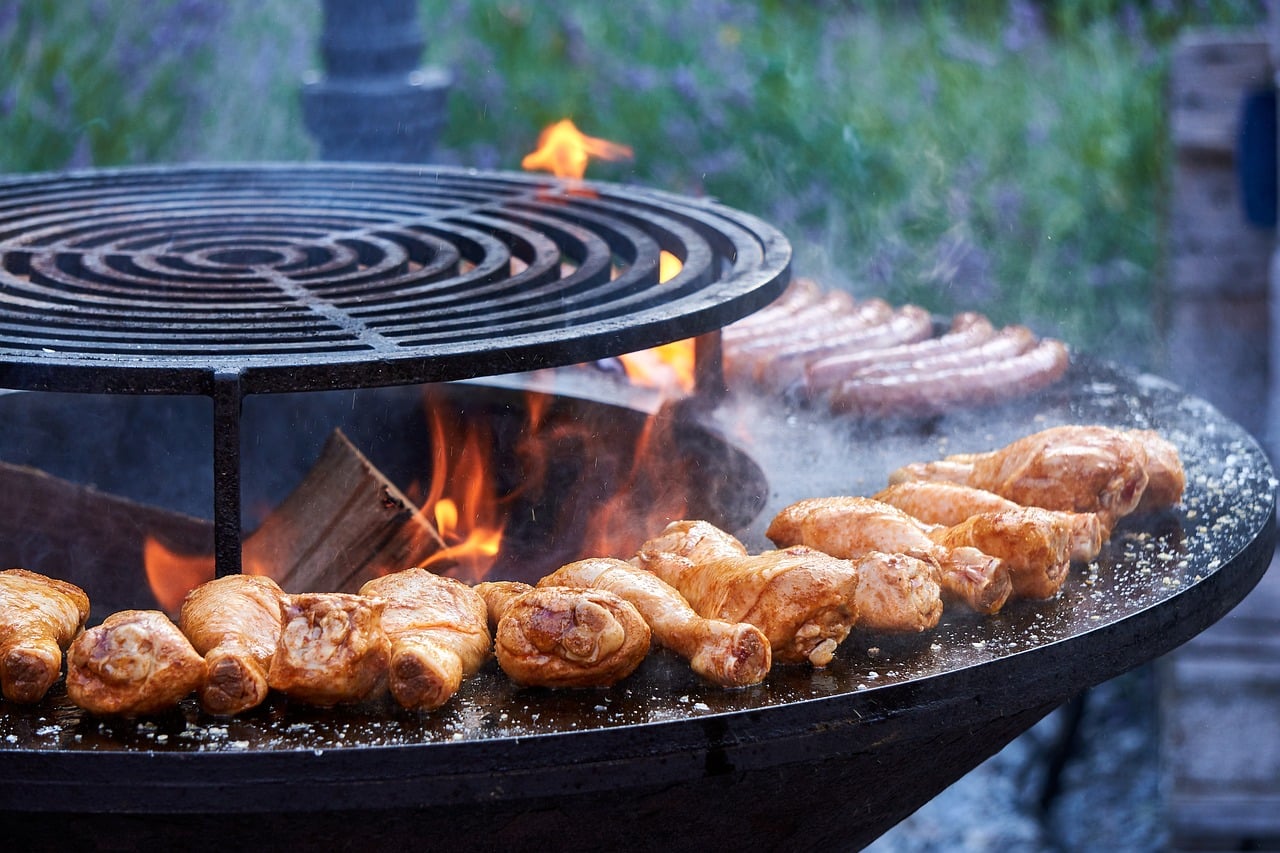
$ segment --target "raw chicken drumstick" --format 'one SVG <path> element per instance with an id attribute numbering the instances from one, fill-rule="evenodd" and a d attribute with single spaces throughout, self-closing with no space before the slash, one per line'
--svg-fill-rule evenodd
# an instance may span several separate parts
<path id="1" fill-rule="evenodd" d="M 682 593 L 698 613 L 707 617 L 749 622 L 761 628 L 770 639 L 775 660 L 786 663 L 807 661 L 818 666 L 825 665 L 853 627 L 886 632 L 920 631 L 937 626 L 942 608 L 934 567 L 910 557 L 877 553 L 864 555 L 853 561 L 834 558 L 814 549 L 798 547 L 751 556 L 737 538 L 705 521 L 676 521 L 642 546 L 635 561 L 664 579 Z"/>
<path id="2" fill-rule="evenodd" d="M 205 658 L 206 676 L 200 692 L 201 705 L 206 712 L 217 715 L 233 715 L 260 705 L 269 693 L 267 673 L 280 637 L 285 594 L 274 580 L 261 576 L 234 574 L 204 583 L 189 592 L 182 605 L 178 624 L 196 651 Z"/>
<path id="3" fill-rule="evenodd" d="M 202 685 L 205 675 L 205 662 L 178 627 L 162 612 L 154 610 L 126 610 L 112 614 L 99 625 L 81 633 L 68 649 L 66 686 L 69 699 L 78 706 L 94 714 L 131 716 L 157 713 L 170 709 Z"/>
<path id="4" fill-rule="evenodd" d="M 386 603 L 383 599 L 343 593 L 304 593 L 286 596 L 280 640 L 268 672 L 269 686 L 304 702 L 322 707 L 361 701 L 384 689 L 392 647 L 380 621 Z"/>
<path id="5" fill-rule="evenodd" d="M 987 614 L 998 612 L 1013 590 L 1008 567 L 1002 560 L 967 546 L 948 548 L 933 541 L 922 523 L 893 506 L 864 497 L 833 497 L 801 500 L 783 509 L 774 517 L 765 535 L 781 548 L 802 544 L 841 558 L 850 559 L 872 552 L 900 554 L 930 562 L 938 567 L 937 580 L 946 596 L 962 602 L 977 612 Z"/>
<path id="6" fill-rule="evenodd" d="M 658 642 L 687 660 L 695 673 L 721 686 L 744 686 L 760 683 L 768 673 L 772 660 L 769 640 L 754 625 L 702 618 L 677 591 L 652 573 L 624 561 L 611 558 L 591 558 L 566 565 L 539 581 L 538 586 L 593 587 L 610 591 L 631 602 L 646 620 Z"/>
<path id="7" fill-rule="evenodd" d="M 499 666 L 516 683 L 528 686 L 563 687 L 600 687 L 612 685 L 631 674 L 648 654 L 652 631 L 634 605 L 604 588 L 537 587 L 513 581 L 480 582 L 475 588 L 486 601 Z"/>
<path id="8" fill-rule="evenodd" d="M 83 628 L 91 604 L 83 590 L 73 584 L 22 569 L 0 571 L 0 688 L 6 700 L 21 703 L 39 702 L 62 672 L 63 652 Z"/>
<path id="9" fill-rule="evenodd" d="M 895 506 L 923 522 L 951 527 L 962 523 L 974 515 L 996 512 L 1015 512 L 1025 509 L 1022 505 L 989 491 L 957 483 L 938 481 L 909 481 L 892 485 L 871 497 Z M 1070 556 L 1073 561 L 1088 562 L 1097 556 L 1108 534 L 1099 516 L 1090 512 L 1081 513 L 1053 510 L 1039 510 L 1057 516 L 1069 527 L 1071 536 Z"/>
<path id="10" fill-rule="evenodd" d="M 938 461 L 907 465 L 890 474 L 890 484 L 916 480 L 945 480 L 988 490 L 1024 505 L 1076 512 L 1097 512 L 1109 533 L 1117 520 L 1141 507 L 1146 512 L 1178 503 L 1185 485 L 1185 475 L 1175 447 L 1152 431 L 1073 425 L 1050 428 L 1014 441 L 1004 448 L 984 453 L 952 455 Z"/>
<path id="11" fill-rule="evenodd" d="M 458 691 L 464 678 L 474 674 L 488 658 L 491 644 L 485 601 L 470 586 L 454 579 L 437 575 L 422 568 L 410 568 L 368 581 L 360 589 L 360 594 L 386 600 L 380 621 L 391 643 L 389 678 L 391 694 L 401 706 L 411 709 L 432 710 L 440 707 Z"/>

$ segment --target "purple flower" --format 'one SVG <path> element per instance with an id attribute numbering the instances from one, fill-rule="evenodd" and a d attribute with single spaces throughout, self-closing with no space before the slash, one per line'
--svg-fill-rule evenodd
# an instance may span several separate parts
<path id="1" fill-rule="evenodd" d="M 1015 53 L 1034 47 L 1043 41 L 1045 36 L 1045 28 L 1041 10 L 1038 4 L 1023 0 L 1012 0 L 1009 6 L 1009 16 L 1003 32 L 1003 42 L 1006 49 Z"/>

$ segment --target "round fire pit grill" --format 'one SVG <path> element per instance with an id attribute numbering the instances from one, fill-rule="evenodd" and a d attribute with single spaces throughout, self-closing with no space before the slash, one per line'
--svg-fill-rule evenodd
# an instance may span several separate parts
<path id="1" fill-rule="evenodd" d="M 631 186 L 559 181 L 541 176 L 431 167 L 341 164 L 151 168 L 0 178 L 0 386 L 9 389 L 146 394 L 198 394 L 214 398 L 215 546 L 219 574 L 240 570 L 240 406 L 246 394 L 384 386 L 463 379 L 595 360 L 707 333 L 772 301 L 789 280 L 790 245 L 776 229 L 753 217 L 717 204 Z M 671 281 L 659 282 L 660 251 L 674 254 L 683 267 Z"/>
<path id="2" fill-rule="evenodd" d="M 1169 384 L 1077 357 L 1064 381 L 1022 401 L 920 421 L 865 423 L 736 392 L 681 413 L 709 431 L 736 438 L 768 483 L 758 518 L 735 532 L 754 550 L 766 547 L 762 527 L 781 506 L 807 496 L 872 493 L 898 464 L 989 448 L 1056 423 L 1094 423 L 1157 429 L 1180 449 L 1189 484 L 1183 504 L 1159 515 L 1125 520 L 1095 563 L 1074 569 L 1060 596 L 1046 602 L 1013 602 L 993 618 L 948 612 L 938 630 L 908 637 L 851 635 L 827 668 L 777 667 L 760 686 L 728 691 L 702 683 L 673 655 L 657 649 L 628 680 L 601 692 L 518 689 L 490 662 L 440 711 L 418 716 L 389 706 L 311 710 L 277 697 L 237 719 L 208 719 L 190 699 L 172 714 L 144 720 L 95 719 L 71 705 L 61 683 L 36 707 L 0 703 L 0 832 L 25 849 L 115 849 L 155 844 L 192 850 L 289 845 L 303 849 L 404 849 L 422 845 L 487 850 L 708 849 L 856 849 L 868 843 L 1072 696 L 1173 649 L 1216 621 L 1246 595 L 1264 573 L 1275 548 L 1275 477 L 1263 451 L 1237 424 Z M 788 250 L 773 230 L 717 206 L 641 191 L 593 185 L 582 191 L 531 177 L 378 167 L 321 166 L 109 172 L 0 182 L 0 326 L 0 386 L 46 391 L 207 394 L 238 445 L 239 404 L 247 393 L 367 386 L 389 396 L 405 389 L 384 387 L 575 362 L 707 331 L 767 303 L 785 284 Z M 164 254 L 165 207 L 141 214 L 147 181 L 171 187 L 168 212 L 192 212 L 210 227 L 271 221 L 261 210 L 355 212 L 379 223 L 328 229 L 318 244 L 399 243 L 390 233 L 429 234 L 487 220 L 554 219 L 569 262 L 535 288 L 588 278 L 602 288 L 629 275 L 656 300 L 564 328 L 547 318 L 521 342 L 477 320 L 473 337 L 460 304 L 454 340 L 369 355 L 298 339 L 281 354 L 220 351 L 214 334 L 170 344 L 181 353 L 100 352 L 82 341 L 121 289 L 144 303 L 176 290 L 207 320 L 210 282 L 185 269 L 196 262 L 244 269 L 243 288 L 283 289 L 265 270 L 321 257 L 239 242 Z M 685 255 L 685 276 L 659 286 L 620 239 L 604 241 L 617 272 L 583 273 L 597 255 L 584 250 L 585 223 L 619 217 L 638 241 Z M 462 240 L 454 270 L 441 272 L 442 301 L 528 273 L 540 255 L 494 239 L 508 250 L 506 268 L 485 279 L 483 251 Z M 125 288 L 94 282 L 121 263 L 175 270 L 172 284 Z M 508 198 L 428 203 L 432 186 L 473 181 Z M 32 332 L 48 307 L 49 325 L 77 344 L 70 355 Z M 153 223 L 113 240 L 94 226 L 115 216 Z M 406 251 L 392 279 L 432 267 L 431 253 Z M 27 394 L 0 395 L 0 417 L 28 404 Z M 347 275 L 378 266 L 376 256 L 356 252 Z M 687 308 L 669 314 L 659 294 L 671 294 Z M 315 283 L 295 284 L 309 310 Z M 567 294 L 557 312 L 586 310 Z M 492 223 L 468 232 L 476 240 L 497 230 Z M 529 246 L 552 239 L 527 228 Z M 613 381 L 582 370 L 585 383 Z"/>

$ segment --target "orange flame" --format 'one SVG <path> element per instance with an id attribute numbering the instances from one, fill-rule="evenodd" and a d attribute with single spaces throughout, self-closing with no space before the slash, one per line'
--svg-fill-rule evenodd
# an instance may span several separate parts
<path id="1" fill-rule="evenodd" d="M 627 159 L 633 156 L 632 149 L 626 145 L 585 135 L 568 119 L 564 119 L 542 130 L 536 149 L 524 157 L 521 164 L 524 169 L 548 171 L 560 178 L 582 179 L 591 157 L 609 160 Z M 669 392 L 692 393 L 695 383 L 694 360 L 695 345 L 691 339 L 620 356 L 624 371 L 632 383 Z M 682 261 L 670 252 L 662 250 L 659 259 L 659 283 L 666 283 L 678 275 L 684 267 Z"/>
<path id="2" fill-rule="evenodd" d="M 630 381 L 635 384 L 671 392 L 678 389 L 681 393 L 692 393 L 695 387 L 695 355 L 696 347 L 694 339 L 684 339 L 646 350 L 622 355 L 619 358 Z M 666 283 L 679 274 L 684 264 L 674 255 L 664 250 L 660 254 L 659 283 Z"/>
<path id="3" fill-rule="evenodd" d="M 420 564 L 424 568 L 453 575 L 469 582 L 480 580 L 486 576 L 499 554 L 505 523 L 489 452 L 494 443 L 488 430 L 480 425 L 464 430 L 461 424 L 446 424 L 444 406 L 435 404 L 428 391 L 427 405 L 432 446 L 432 474 L 427 496 L 421 510 L 434 516 L 437 530 L 446 545 Z"/>
<path id="4" fill-rule="evenodd" d="M 210 554 L 193 554 L 181 553 L 172 549 L 153 536 L 147 535 L 143 544 L 143 564 L 149 587 L 161 609 L 172 616 L 177 614 L 187 593 L 201 584 L 211 580 L 215 577 L 216 567 L 215 557 Z M 253 540 L 251 536 L 246 542 L 242 554 L 242 570 L 244 574 L 274 576 L 259 554 L 254 553 Z"/>
<path id="5" fill-rule="evenodd" d="M 671 521 L 688 516 L 687 499 L 680 490 L 669 488 L 670 482 L 684 473 L 673 468 L 677 463 L 663 451 L 670 449 L 671 432 L 675 420 L 662 410 L 646 420 L 640 432 L 626 477 L 594 515 L 586 530 L 582 550 L 583 556 L 612 556 L 635 553 L 650 533 L 661 530 Z"/>
<path id="6" fill-rule="evenodd" d="M 568 119 L 564 119 L 546 128 L 540 135 L 536 149 L 524 157 L 521 164 L 524 169 L 530 171 L 547 171 L 560 178 L 580 179 L 584 177 L 590 158 L 594 157 L 607 160 L 630 159 L 634 154 L 629 146 L 585 135 Z"/>
<path id="7" fill-rule="evenodd" d="M 213 579 L 215 575 L 215 561 L 213 555 L 193 555 L 181 554 L 169 548 L 154 537 L 147 536 L 144 542 L 143 555 L 144 568 L 150 588 L 162 610 L 171 615 L 176 614 L 188 592 L 203 583 Z"/>

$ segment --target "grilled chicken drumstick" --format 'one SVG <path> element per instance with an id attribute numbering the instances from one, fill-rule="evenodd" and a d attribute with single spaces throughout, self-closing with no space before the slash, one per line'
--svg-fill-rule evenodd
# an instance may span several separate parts
<path id="1" fill-rule="evenodd" d="M 892 485 L 871 497 L 895 506 L 923 522 L 951 527 L 958 525 L 975 515 L 997 512 L 1018 512 L 1025 509 L 1022 505 L 989 491 L 957 483 L 938 481 L 909 481 Z M 1088 562 L 1096 557 L 1109 534 L 1097 513 L 1080 513 L 1052 510 L 1038 510 L 1059 517 L 1070 529 L 1070 557 L 1073 561 Z"/>
<path id="2" fill-rule="evenodd" d="M 695 673 L 721 686 L 745 686 L 759 683 L 767 675 L 772 661 L 769 641 L 757 627 L 744 623 L 734 623 L 701 617 L 675 589 L 652 573 L 626 562 L 610 558 L 591 558 L 566 565 L 539 581 L 538 587 L 551 586 L 592 587 L 610 591 L 631 602 L 649 625 L 656 641 L 687 660 Z"/>
<path id="3" fill-rule="evenodd" d="M 922 523 L 893 506 L 864 497 L 833 497 L 802 500 L 784 508 L 774 517 L 765 535 L 781 548 L 802 544 L 841 558 L 850 559 L 874 552 L 901 554 L 938 565 L 937 580 L 946 596 L 962 602 L 979 613 L 991 614 L 999 611 L 1013 590 L 1008 567 L 999 559 L 968 546 L 949 548 L 933 541 Z"/>
<path id="4" fill-rule="evenodd" d="M 204 583 L 189 592 L 182 605 L 178 624 L 196 651 L 205 658 L 206 676 L 200 692 L 201 705 L 206 712 L 217 715 L 233 715 L 258 706 L 265 700 L 269 692 L 267 673 L 280 637 L 285 594 L 274 580 L 261 576 L 234 574 Z"/>
<path id="5" fill-rule="evenodd" d="M 907 465 L 890 474 L 890 484 L 918 480 L 939 480 L 955 482 L 991 491 L 1020 504 L 1058 510 L 1098 513 L 1109 532 L 1118 519 L 1140 508 L 1147 511 L 1172 505 L 1180 501 L 1186 478 L 1175 447 L 1152 431 L 1069 425 L 1050 428 L 1015 441 L 1000 449 L 984 453 L 952 455 L 938 461 Z"/>
<path id="6" fill-rule="evenodd" d="M 202 685 L 205 675 L 205 662 L 178 627 L 162 612 L 154 610 L 125 610 L 110 615 L 99 625 L 81 633 L 68 649 L 66 686 L 69 699 L 78 706 L 94 714 L 132 716 L 156 713 L 170 709 Z"/>
<path id="7" fill-rule="evenodd" d="M 1008 568 L 1014 598 L 1048 599 L 1057 594 L 1068 576 L 1071 563 L 1071 528 L 1065 519 L 1048 511 L 1035 507 L 1020 507 L 1016 509 L 977 514 L 954 526 L 934 526 L 927 533 L 937 543 L 951 549 L 969 547 L 1001 559 Z"/>
<path id="8" fill-rule="evenodd" d="M 90 611 L 90 602 L 83 590 L 73 584 L 22 569 L 0 571 L 0 688 L 5 699 L 19 703 L 34 703 L 40 701 L 62 672 L 64 651 L 82 629 Z"/>
<path id="9" fill-rule="evenodd" d="M 310 704 L 325 706 L 362 701 L 385 688 L 391 645 L 381 623 L 385 602 L 380 598 L 342 593 L 305 593 L 286 596 L 280 640 L 268 671 L 269 686 Z"/>
<path id="10" fill-rule="evenodd" d="M 907 556 L 871 553 L 852 560 L 837 559 L 813 549 L 798 547 L 752 556 L 736 537 L 704 521 L 676 521 L 642 546 L 636 561 L 676 587 L 703 616 L 747 621 L 760 627 L 771 640 L 775 661 L 784 662 L 808 661 L 823 666 L 852 626 L 883 632 L 921 631 L 936 626 L 942 611 L 939 586 L 934 579 L 937 567 Z"/>
<path id="11" fill-rule="evenodd" d="M 605 588 L 536 587 L 513 581 L 482 582 L 475 587 L 487 604 L 498 664 L 514 682 L 528 686 L 563 687 L 601 687 L 611 685 L 630 675 L 649 653 L 651 630 L 635 606 Z"/>
<path id="12" fill-rule="evenodd" d="M 389 681 L 391 694 L 401 706 L 411 709 L 432 710 L 441 706 L 457 692 L 464 678 L 476 672 L 488 658 L 491 644 L 485 601 L 470 586 L 454 579 L 437 575 L 422 568 L 410 568 L 368 581 L 360 589 L 360 594 L 383 599 L 387 603 L 381 615 L 381 624 L 391 643 Z"/>
<path id="13" fill-rule="evenodd" d="M 1153 430 L 1135 430 L 1128 430 L 1129 436 L 1143 447 L 1147 460 L 1148 483 L 1135 512 L 1149 512 L 1162 510 L 1176 505 L 1181 501 L 1185 488 L 1185 471 L 1176 447 Z"/>
<path id="14" fill-rule="evenodd" d="M 860 578 L 857 596 L 859 617 L 856 627 L 875 633 L 906 633 L 921 632 L 936 627 L 943 612 L 942 590 L 937 580 L 937 565 L 908 555 L 871 551 L 850 560 L 857 570 Z"/>
<path id="15" fill-rule="evenodd" d="M 735 537 L 704 521 L 679 521 L 669 524 L 661 535 L 643 544 L 635 561 L 677 589 L 701 616 L 754 624 L 768 637 L 774 661 L 781 663 L 808 662 L 818 667 L 828 665 L 857 618 L 858 573 L 851 563 L 802 547 L 750 556 Z"/>

